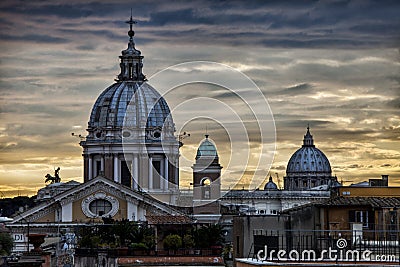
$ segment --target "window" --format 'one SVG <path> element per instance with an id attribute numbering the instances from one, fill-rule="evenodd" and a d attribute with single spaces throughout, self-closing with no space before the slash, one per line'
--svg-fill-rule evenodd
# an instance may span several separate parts
<path id="1" fill-rule="evenodd" d="M 96 162 L 96 176 L 99 176 L 101 171 L 101 162 L 102 161 L 98 160 Z"/>
<path id="2" fill-rule="evenodd" d="M 358 223 L 362 223 L 364 228 L 368 228 L 369 226 L 369 215 L 368 211 L 356 211 L 352 210 L 354 211 L 349 211 L 349 222 Z"/>
<path id="3" fill-rule="evenodd" d="M 126 186 L 131 187 L 131 174 L 128 166 L 129 162 L 123 161 L 121 161 L 121 183 Z"/>
<path id="4" fill-rule="evenodd" d="M 202 179 L 200 183 L 202 190 L 202 195 L 203 199 L 210 199 L 211 197 L 210 187 L 211 183 L 212 182 L 210 178 L 206 177 Z"/>
<path id="5" fill-rule="evenodd" d="M 92 201 L 89 205 L 89 210 L 93 213 L 99 216 L 101 216 L 110 212 L 112 207 L 112 204 L 108 201 L 104 199 L 99 199 Z"/>
<path id="6" fill-rule="evenodd" d="M 87 217 L 92 218 L 100 218 L 104 216 L 109 216 L 113 217 L 117 213 L 119 209 L 119 202 L 114 196 L 107 195 L 103 192 L 98 192 L 82 200 L 81 205 L 82 211 Z"/>

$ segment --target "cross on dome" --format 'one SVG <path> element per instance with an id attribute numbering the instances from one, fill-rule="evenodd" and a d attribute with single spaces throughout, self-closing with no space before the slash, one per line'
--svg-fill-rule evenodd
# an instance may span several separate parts
<path id="1" fill-rule="evenodd" d="M 132 8 L 131 10 L 131 15 L 130 20 L 126 21 L 126 23 L 130 25 L 130 29 L 128 33 L 128 37 L 129 35 L 131 40 L 134 35 L 135 34 L 133 30 L 133 24 L 137 24 L 137 21 L 133 20 L 132 15 Z"/>

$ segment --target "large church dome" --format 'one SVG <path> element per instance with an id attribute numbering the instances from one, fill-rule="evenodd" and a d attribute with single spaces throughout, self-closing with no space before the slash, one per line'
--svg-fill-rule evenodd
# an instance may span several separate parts
<path id="1" fill-rule="evenodd" d="M 336 177 L 332 177 L 332 172 L 330 163 L 327 157 L 322 151 L 315 147 L 313 137 L 310 132 L 309 128 L 307 128 L 307 132 L 304 136 L 302 147 L 295 152 L 291 157 L 287 165 L 285 181 L 285 189 L 298 190 L 310 189 L 322 185 L 330 185 L 334 181 L 336 181 Z"/>
<path id="2" fill-rule="evenodd" d="M 287 174 L 300 173 L 310 172 L 327 173 L 331 174 L 331 167 L 328 159 L 322 151 L 317 148 L 313 145 L 304 145 L 294 153 L 291 157 L 288 163 L 286 172 Z M 309 130 L 304 138 L 308 138 L 310 134 Z"/>
<path id="3" fill-rule="evenodd" d="M 88 126 L 88 140 L 98 141 L 109 140 L 134 139 L 136 140 L 144 138 L 148 141 L 155 142 L 173 138 L 174 129 L 174 125 L 167 102 L 152 86 L 148 84 L 144 74 L 142 72 L 143 65 L 141 52 L 135 48 L 135 44 L 133 40 L 134 33 L 132 27 L 128 34 L 130 38 L 127 49 L 121 52 L 120 61 L 120 67 L 121 71 L 117 78 L 115 83 L 104 90 L 97 99 L 92 109 Z M 132 24 L 135 22 L 127 21 Z"/>
<path id="4" fill-rule="evenodd" d="M 83 147 L 84 167 L 84 182 L 102 176 L 135 190 L 146 191 L 169 203 L 174 203 L 175 197 L 171 195 L 179 186 L 179 143 L 176 139 L 174 123 L 166 100 L 148 83 L 142 71 L 143 67 L 143 57 L 140 51 L 135 48 L 133 26 L 136 22 L 131 18 L 127 22 L 130 26 L 128 47 L 120 53 L 120 72 L 114 83 L 103 91 L 96 100 L 91 112 L 87 130 L 89 134 L 79 143 Z"/>
<path id="5" fill-rule="evenodd" d="M 94 128 L 98 128 L 109 127 L 113 128 L 132 127 L 146 128 L 153 127 L 163 127 L 164 123 L 173 124 L 170 114 L 170 110 L 166 102 L 154 88 L 145 82 L 141 83 L 125 81 L 120 81 L 107 88 L 97 99 L 92 110 L 89 123 L 89 127 Z"/>

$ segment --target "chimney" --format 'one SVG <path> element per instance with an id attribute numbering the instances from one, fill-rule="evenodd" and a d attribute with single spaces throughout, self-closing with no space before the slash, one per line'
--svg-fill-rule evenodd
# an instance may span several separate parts
<path id="1" fill-rule="evenodd" d="M 390 175 L 382 175 L 382 185 L 384 186 L 388 186 L 388 176 Z"/>

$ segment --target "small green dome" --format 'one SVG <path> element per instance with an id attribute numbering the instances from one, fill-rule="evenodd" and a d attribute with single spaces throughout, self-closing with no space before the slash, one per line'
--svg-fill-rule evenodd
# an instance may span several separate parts
<path id="1" fill-rule="evenodd" d="M 196 156 L 196 160 L 197 159 L 201 157 L 211 157 L 218 158 L 218 155 L 217 150 L 213 142 L 208 139 L 208 135 L 206 135 L 206 137 L 202 142 L 198 148 Z"/>

